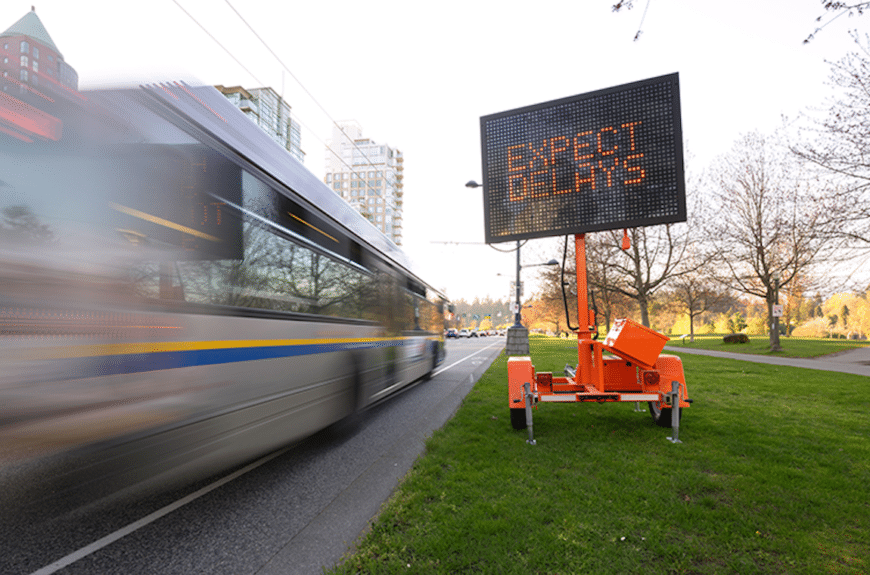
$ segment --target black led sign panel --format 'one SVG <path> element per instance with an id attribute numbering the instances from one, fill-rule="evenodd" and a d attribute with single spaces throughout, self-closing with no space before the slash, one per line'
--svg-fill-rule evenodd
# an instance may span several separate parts
<path id="1" fill-rule="evenodd" d="M 686 221 L 684 175 L 678 75 L 677 73 L 482 117 L 481 132 L 483 165 L 485 230 L 487 243 Z"/>

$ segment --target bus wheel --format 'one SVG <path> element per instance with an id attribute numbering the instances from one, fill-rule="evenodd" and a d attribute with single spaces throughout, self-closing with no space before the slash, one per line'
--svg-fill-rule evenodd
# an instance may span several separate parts
<path id="1" fill-rule="evenodd" d="M 431 364 L 431 368 L 423 377 L 423 381 L 428 381 L 432 378 L 435 371 L 437 367 L 438 362 L 438 358 L 437 353 L 433 356 Z"/>
<path id="2" fill-rule="evenodd" d="M 650 414 L 657 426 L 668 428 L 672 427 L 672 409 L 667 407 L 663 407 L 661 402 L 648 402 Z M 683 410 L 679 410 L 679 417 L 681 421 Z"/>
<path id="3" fill-rule="evenodd" d="M 526 420 L 526 412 L 525 408 L 511 408 L 510 411 L 511 424 L 514 429 L 519 430 L 526 429 L 527 425 Z"/>

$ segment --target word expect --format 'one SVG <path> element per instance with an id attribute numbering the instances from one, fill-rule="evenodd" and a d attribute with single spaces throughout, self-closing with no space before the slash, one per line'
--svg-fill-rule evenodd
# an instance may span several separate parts
<path id="1" fill-rule="evenodd" d="M 636 129 L 643 123 L 638 121 L 587 131 L 572 136 L 557 136 L 544 140 L 539 147 L 530 142 L 511 146 L 507 149 L 509 197 L 511 202 L 562 194 L 579 193 L 585 189 L 595 190 L 597 186 L 611 187 L 615 184 L 634 185 L 642 183 L 646 177 L 646 172 L 641 164 L 644 154 L 636 149 Z"/>

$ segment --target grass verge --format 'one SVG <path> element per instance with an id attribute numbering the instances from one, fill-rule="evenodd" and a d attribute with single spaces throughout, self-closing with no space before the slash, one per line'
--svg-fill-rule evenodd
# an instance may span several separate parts
<path id="1" fill-rule="evenodd" d="M 701 336 L 696 335 L 693 343 L 686 338 L 672 337 L 667 345 L 675 349 L 683 347 L 690 349 L 699 349 L 776 356 L 806 358 L 816 357 L 868 346 L 867 341 L 837 339 L 780 337 L 781 352 L 770 352 L 770 342 L 768 336 L 751 336 L 748 344 L 733 344 L 723 343 L 723 335 Z"/>
<path id="2" fill-rule="evenodd" d="M 649 415 L 633 412 L 634 404 L 543 404 L 535 413 L 536 446 L 526 445 L 527 431 L 513 431 L 508 419 L 506 358 L 503 354 L 479 381 L 453 419 L 427 441 L 427 448 L 358 546 L 332 573 L 646 573 L 864 573 L 870 569 L 870 378 L 688 355 L 683 358 L 689 391 L 696 403 L 684 413 L 679 446 L 666 441 L 669 430 L 656 427 Z M 554 338 L 531 338 L 531 351 L 538 370 L 560 372 L 565 363 L 576 363 L 576 347 Z"/>

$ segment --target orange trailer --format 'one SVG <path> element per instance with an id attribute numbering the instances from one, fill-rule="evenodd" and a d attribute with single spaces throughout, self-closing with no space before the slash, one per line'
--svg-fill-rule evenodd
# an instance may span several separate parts
<path id="1" fill-rule="evenodd" d="M 532 408 L 541 403 L 603 402 L 648 402 L 651 415 L 658 426 L 672 428 L 671 442 L 680 443 L 678 436 L 681 410 L 690 404 L 680 357 L 660 354 L 669 338 L 629 319 L 617 320 L 603 342 L 592 338 L 595 322 L 594 313 L 588 308 L 586 272 L 585 234 L 575 235 L 578 305 L 580 328 L 578 335 L 578 363 L 575 370 L 566 365 L 565 377 L 555 377 L 551 372 L 536 372 L 530 357 L 512 357 L 508 360 L 509 402 L 512 426 L 516 429 L 529 429 L 529 444 L 535 444 L 532 428 Z"/>

